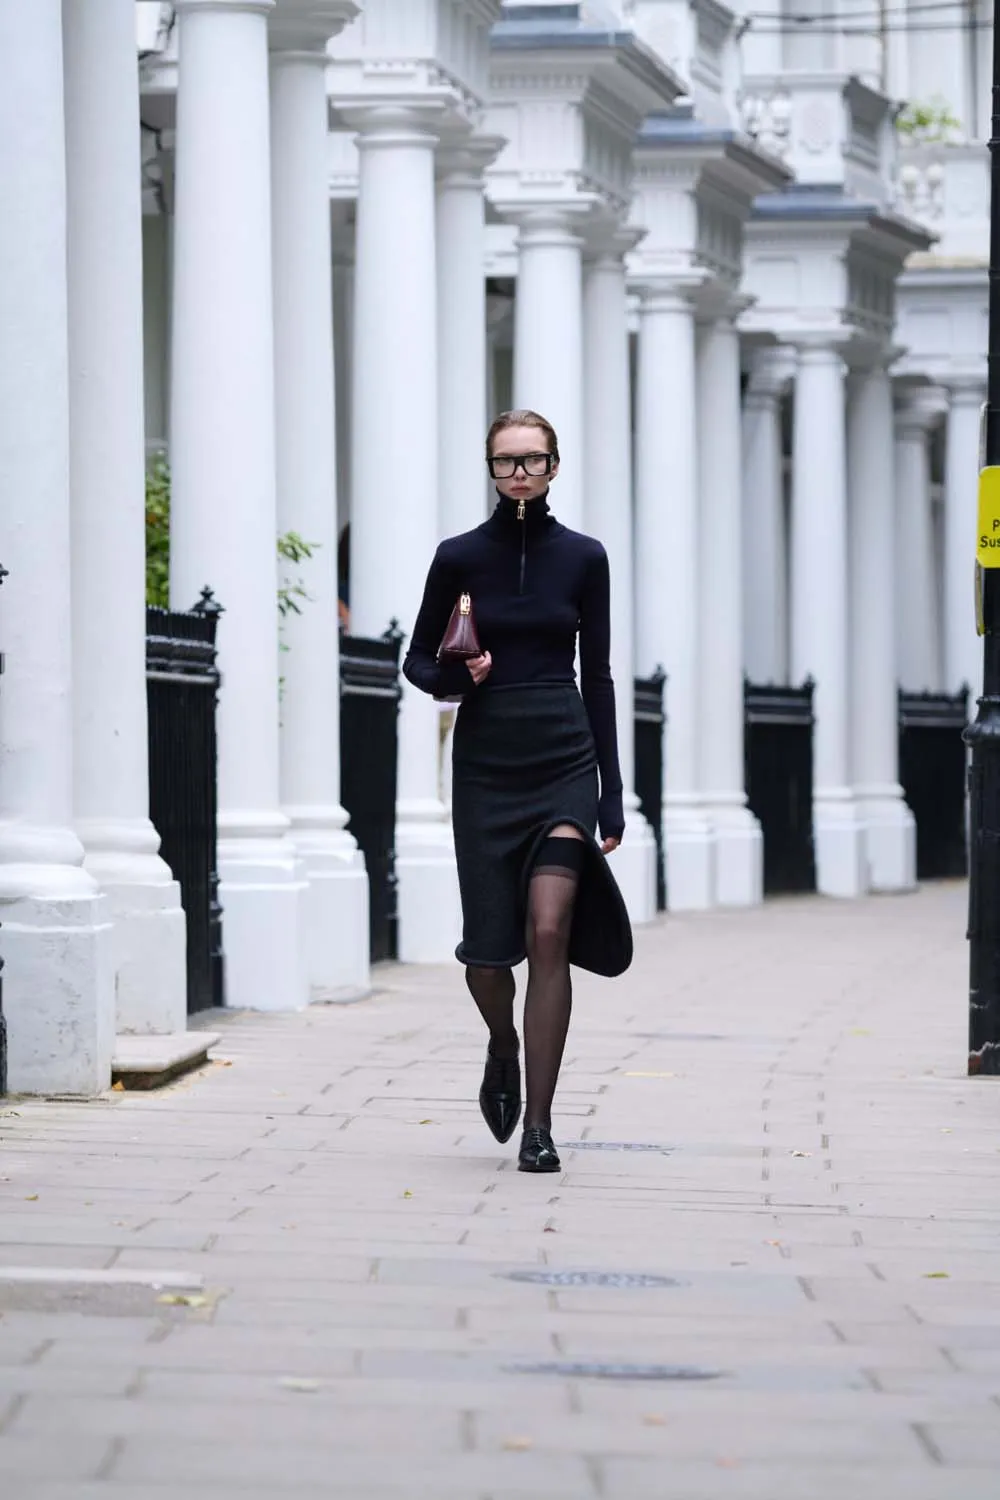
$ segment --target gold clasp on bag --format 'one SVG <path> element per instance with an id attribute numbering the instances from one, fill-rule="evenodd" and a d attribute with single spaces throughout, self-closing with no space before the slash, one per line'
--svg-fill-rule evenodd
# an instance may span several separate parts
<path id="1" fill-rule="evenodd" d="M 461 593 L 459 603 L 459 611 L 462 616 L 469 616 L 471 613 L 471 596 L 467 593 Z"/>

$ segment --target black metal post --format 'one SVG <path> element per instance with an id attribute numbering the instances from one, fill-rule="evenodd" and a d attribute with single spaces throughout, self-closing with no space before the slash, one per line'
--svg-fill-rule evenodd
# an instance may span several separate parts
<path id="1" fill-rule="evenodd" d="M 968 1073 L 1000 1075 L 1000 574 L 991 567 L 983 572 L 984 680 L 976 718 L 964 735 L 971 752 L 970 793 L 970 997 Z M 1000 0 L 994 0 L 991 154 L 991 218 L 989 286 L 988 374 L 985 449 L 985 466 L 1000 466 Z"/>
<path id="2" fill-rule="evenodd" d="M 0 1096 L 4 1096 L 7 1091 L 7 1030 L 3 1010 L 2 973 L 4 961 L 0 952 Z M 0 586 L 8 575 L 6 569 L 0 564 Z M 0 676 L 4 669 L 4 661 L 2 652 L 0 652 Z"/>

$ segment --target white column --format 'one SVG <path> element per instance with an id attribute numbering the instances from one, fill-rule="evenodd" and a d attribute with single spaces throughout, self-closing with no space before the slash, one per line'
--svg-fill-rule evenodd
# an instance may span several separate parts
<path id="1" fill-rule="evenodd" d="M 438 376 L 440 437 L 439 524 L 441 536 L 452 536 L 471 529 L 484 520 L 485 436 L 487 425 L 487 322 L 485 264 L 485 201 L 482 175 L 497 153 L 500 143 L 492 138 L 443 149 L 438 158 L 436 237 L 437 241 Z"/>
<path id="2" fill-rule="evenodd" d="M 661 664 L 667 674 L 665 693 L 667 721 L 665 752 L 664 842 L 668 907 L 675 910 L 707 908 L 713 901 L 714 834 L 700 807 L 698 713 L 699 677 L 697 441 L 695 395 L 696 376 L 694 310 L 681 287 L 646 287 L 641 302 L 637 404 L 635 553 L 637 663 L 639 674 L 649 675 Z"/>
<path id="3" fill-rule="evenodd" d="M 159 853 L 160 838 L 149 819 L 145 655 L 145 577 L 142 232 L 134 5 L 131 0 L 107 0 L 95 6 L 63 0 L 64 68 L 67 158 L 67 244 L 71 483 L 74 805 L 76 827 L 86 850 L 85 865 L 107 895 L 112 919 L 118 1032 L 168 1033 L 186 1030 L 186 939 L 179 887 Z"/>
<path id="4" fill-rule="evenodd" d="M 699 523 L 699 625 L 701 640 L 700 746 L 702 806 L 715 832 L 715 904 L 743 906 L 757 904 L 763 899 L 763 840 L 759 822 L 747 806 L 744 783 L 743 616 L 742 482 L 740 360 L 739 339 L 732 312 L 725 312 L 702 325 L 697 343 L 697 391 Z"/>
<path id="5" fill-rule="evenodd" d="M 514 406 L 519 409 L 533 409 L 549 420 L 557 430 L 562 463 L 553 493 L 553 507 L 560 520 L 573 529 L 582 528 L 584 509 L 583 478 L 584 425 L 583 384 L 582 240 L 573 211 L 538 209 L 516 215 L 520 227 L 518 272 L 515 307 Z"/>
<path id="6" fill-rule="evenodd" d="M 613 857 L 614 871 L 634 924 L 652 921 L 656 915 L 656 843 L 634 791 L 634 665 L 632 476 L 630 380 L 624 252 L 635 243 L 635 234 L 623 234 L 597 251 L 587 263 L 584 288 L 585 416 L 585 529 L 603 542 L 609 557 L 611 580 L 612 672 L 614 676 L 626 827 L 623 843 Z"/>
<path id="7" fill-rule="evenodd" d="M 936 556 L 930 483 L 929 440 L 931 429 L 941 417 L 944 407 L 942 392 L 936 387 L 902 387 L 896 406 L 896 557 L 900 584 L 896 596 L 896 640 L 899 686 L 910 692 L 936 691 L 939 686 L 939 612 L 936 579 Z"/>
<path id="8" fill-rule="evenodd" d="M 848 463 L 850 563 L 850 652 L 852 780 L 864 833 L 869 887 L 880 892 L 912 889 L 916 878 L 916 826 L 898 781 L 898 725 L 895 635 L 895 600 L 898 589 L 907 587 L 906 577 L 897 575 L 895 564 L 897 538 L 894 509 L 893 413 L 891 379 L 883 364 L 852 377 L 849 383 L 848 422 Z"/>
<path id="9" fill-rule="evenodd" d="M 223 678 L 219 704 L 219 867 L 229 1005 L 287 1010 L 306 1004 L 308 995 L 300 936 L 302 879 L 279 799 L 279 741 L 274 389 L 267 17 L 271 0 L 178 0 L 179 46 L 171 416 L 172 506 L 171 597 L 177 607 L 189 608 L 207 583 L 225 610 L 219 624 L 219 657 Z"/>
<path id="10" fill-rule="evenodd" d="M 354 320 L 352 551 L 352 630 L 359 635 L 380 636 L 396 618 L 405 631 L 412 629 L 429 564 L 439 538 L 437 451 L 437 346 L 434 155 L 436 142 L 433 117 L 419 105 L 360 108 L 349 118 L 357 123 L 360 166 Z M 452 839 L 438 787 L 439 717 L 434 701 L 406 684 L 400 718 L 396 861 L 399 884 L 399 950 L 403 960 L 435 962 L 451 957 L 460 936 L 460 910 Z"/>
<path id="11" fill-rule="evenodd" d="M 973 569 L 978 487 L 980 407 L 985 399 L 984 377 L 977 375 L 949 381 L 945 463 L 944 586 L 943 628 L 945 689 L 953 694 L 966 685 L 969 689 L 969 716 L 974 718 L 977 699 L 982 690 L 982 642 L 976 633 L 973 582 Z"/>
<path id="12" fill-rule="evenodd" d="M 332 283 L 336 408 L 336 466 L 338 538 L 350 521 L 352 422 L 353 299 L 355 262 L 354 225 L 347 220 L 348 204 L 339 203 L 332 206 Z"/>
<path id="13" fill-rule="evenodd" d="M 866 889 L 864 836 L 850 784 L 849 755 L 846 442 L 843 362 L 836 348 L 809 345 L 800 349 L 795 388 L 792 539 L 792 676 L 795 683 L 811 677 L 815 680 L 814 785 L 814 831 L 818 890 L 824 894 L 846 897 L 858 896 Z"/>
<path id="14" fill-rule="evenodd" d="M 743 601 L 744 667 L 751 682 L 758 684 L 785 684 L 788 679 L 788 653 L 787 542 L 783 495 L 782 396 L 794 374 L 794 358 L 786 348 L 764 348 L 754 353 L 748 386 L 743 403 L 742 431 L 743 483 Z"/>
<path id="15" fill-rule="evenodd" d="M 346 829 L 347 815 L 340 804 L 339 636 L 337 601 L 337 535 L 336 439 L 330 215 L 327 161 L 328 107 L 325 82 L 326 53 L 322 41 L 312 49 L 292 50 L 301 39 L 294 33 L 272 38 L 271 85 L 277 500 L 279 533 L 295 532 L 313 547 L 313 555 L 296 565 L 281 564 L 291 583 L 300 580 L 306 591 L 299 613 L 289 612 L 282 625 L 281 800 L 309 884 L 303 898 L 303 938 L 308 982 L 315 998 L 366 990 L 369 984 L 368 882 L 363 857 Z"/>
<path id="16" fill-rule="evenodd" d="M 6 662 L 0 685 L 0 911 L 3 952 L 3 1000 L 8 1036 L 9 1087 L 13 1092 L 95 1094 L 109 1085 L 115 1018 L 108 904 L 83 864 L 84 850 L 72 826 L 73 724 L 71 685 L 71 615 L 64 105 L 60 0 L 40 0 L 29 6 L 0 5 L 0 220 L 0 563 L 10 572 L 0 592 L 0 646 Z"/>

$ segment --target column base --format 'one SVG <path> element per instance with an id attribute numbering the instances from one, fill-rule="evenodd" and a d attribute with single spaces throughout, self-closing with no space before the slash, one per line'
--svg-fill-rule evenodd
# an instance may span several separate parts
<path id="1" fill-rule="evenodd" d="M 109 1088 L 115 1035 L 115 988 L 108 903 L 81 869 L 54 873 L 78 878 L 57 882 L 53 895 L 41 894 L 36 887 L 43 870 L 31 871 L 32 894 L 8 895 L 13 866 L 0 871 L 0 921 L 3 931 L 3 1003 L 8 1042 L 8 1088 L 11 1093 L 92 1097 Z M 57 889 L 62 883 L 70 887 L 63 893 Z"/>
<path id="2" fill-rule="evenodd" d="M 168 1035 L 187 1030 L 186 918 L 181 903 L 180 887 L 158 852 L 159 837 L 148 819 L 115 821 L 79 820 L 75 827 L 85 847 L 84 867 L 107 897 L 109 917 L 113 925 L 111 942 L 116 991 L 116 1029 L 119 1034 Z"/>
<path id="3" fill-rule="evenodd" d="M 669 911 L 703 910 L 711 908 L 714 898 L 715 836 L 713 829 L 704 818 L 699 804 L 671 804 L 668 798 L 663 825 L 667 906 Z"/>
<path id="4" fill-rule="evenodd" d="M 632 925 L 643 925 L 654 921 L 657 915 L 656 896 L 657 850 L 654 836 L 649 824 L 639 809 L 638 800 L 633 796 L 625 798 L 625 834 L 622 844 L 610 857 L 610 867 L 620 888 Z"/>
<path id="5" fill-rule="evenodd" d="M 364 859 L 354 839 L 343 830 L 343 823 L 327 829 L 297 827 L 296 809 L 285 810 L 292 821 L 291 840 L 298 856 L 307 885 L 302 896 L 302 935 L 306 974 L 311 999 L 318 1002 L 359 998 L 370 991 L 369 883 Z"/>
<path id="6" fill-rule="evenodd" d="M 742 793 L 733 795 L 732 800 L 705 800 L 702 810 L 714 834 L 715 845 L 714 868 L 714 903 L 719 906 L 740 907 L 759 905 L 763 900 L 763 835 L 759 820 L 749 811 Z"/>
<path id="7" fill-rule="evenodd" d="M 220 838 L 218 848 L 219 897 L 222 908 L 222 929 L 227 1007 L 266 1011 L 292 1011 L 306 1008 L 309 998 L 303 937 L 304 895 L 306 887 L 301 864 L 289 839 Z"/>
<path id="8" fill-rule="evenodd" d="M 419 808 L 409 814 L 400 807 L 398 814 L 396 864 L 398 903 L 398 954 L 400 962 L 441 963 L 452 961 L 462 933 L 461 906 L 452 832 L 449 824 L 442 816 L 421 817 Z"/>
<path id="9" fill-rule="evenodd" d="M 914 816 L 904 800 L 901 786 L 857 787 L 854 791 L 860 820 L 863 826 L 868 886 L 873 892 L 909 892 L 916 888 L 916 826 Z"/>
<path id="10" fill-rule="evenodd" d="M 814 798 L 813 815 L 817 887 L 818 894 L 841 898 L 858 898 L 867 891 L 867 859 L 864 828 L 860 820 L 858 807 L 848 789 L 836 789 Z"/>

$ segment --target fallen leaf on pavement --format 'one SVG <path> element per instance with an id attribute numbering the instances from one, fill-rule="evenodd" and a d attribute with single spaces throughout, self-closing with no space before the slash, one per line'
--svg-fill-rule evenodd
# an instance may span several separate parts
<path id="1" fill-rule="evenodd" d="M 642 1419 L 643 1425 L 658 1427 L 667 1426 L 668 1420 L 665 1416 L 655 1413 L 648 1413 L 643 1415 Z"/>
<path id="2" fill-rule="evenodd" d="M 281 1377 L 278 1382 L 280 1388 L 294 1393 L 315 1393 L 321 1389 L 321 1383 L 318 1379 L 299 1377 Z"/>
<path id="3" fill-rule="evenodd" d="M 24 1201 L 33 1202 L 37 1202 L 40 1196 L 36 1193 L 37 1194 L 27 1195 Z"/>
<path id="4" fill-rule="evenodd" d="M 924 1273 L 924 1279 L 950 1279 L 950 1273 L 943 1271 L 938 1271 L 930 1273 Z"/>
<path id="5" fill-rule="evenodd" d="M 402 1195 L 404 1199 L 411 1199 L 415 1196 L 409 1189 L 403 1191 Z"/>
<path id="6" fill-rule="evenodd" d="M 120 1092 L 125 1091 L 125 1085 L 120 1079 L 112 1085 L 112 1091 Z"/>
<path id="7" fill-rule="evenodd" d="M 770 1239 L 763 1242 L 767 1245 L 774 1247 L 780 1247 L 782 1243 L 779 1239 Z"/>
<path id="8" fill-rule="evenodd" d="M 513 1451 L 517 1452 L 528 1451 L 533 1448 L 533 1440 L 527 1437 L 512 1437 L 503 1440 L 502 1447 L 505 1451 Z"/>
<path id="9" fill-rule="evenodd" d="M 801 1158 L 807 1158 L 811 1157 L 813 1153 L 811 1152 L 800 1150 L 793 1150 L 789 1153 L 794 1157 Z"/>
<path id="10" fill-rule="evenodd" d="M 181 1306 L 196 1308 L 202 1308 L 210 1305 L 210 1299 L 204 1295 L 184 1293 L 164 1293 L 157 1298 L 157 1302 L 162 1305 Z"/>
<path id="11" fill-rule="evenodd" d="M 435 1122 L 431 1119 L 427 1118 L 419 1121 L 419 1125 L 428 1125 Z"/>

